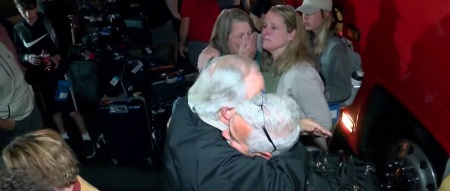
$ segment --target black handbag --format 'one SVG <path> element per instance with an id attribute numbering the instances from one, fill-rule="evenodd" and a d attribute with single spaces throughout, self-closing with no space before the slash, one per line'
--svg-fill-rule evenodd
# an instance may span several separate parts
<path id="1" fill-rule="evenodd" d="M 309 160 L 310 167 L 309 178 L 307 184 L 307 191 L 376 191 L 380 190 L 381 186 L 378 181 L 375 173 L 376 171 L 373 166 L 353 156 L 347 156 L 340 150 L 337 155 L 321 151 L 312 151 Z"/>

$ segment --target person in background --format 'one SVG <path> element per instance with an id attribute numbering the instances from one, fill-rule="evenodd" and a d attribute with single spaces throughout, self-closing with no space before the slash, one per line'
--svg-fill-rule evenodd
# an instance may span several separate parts
<path id="1" fill-rule="evenodd" d="M 215 22 L 210 41 L 210 45 L 203 50 L 199 56 L 198 61 L 198 68 L 200 72 L 211 59 L 218 56 L 231 54 L 244 56 L 252 59 L 256 59 L 256 31 L 252 21 L 247 13 L 240 9 L 236 8 L 223 10 Z"/>
<path id="2" fill-rule="evenodd" d="M 183 0 L 181 8 L 181 23 L 179 33 L 179 37 L 180 37 L 178 46 L 180 55 L 183 57 L 189 57 L 189 63 L 195 67 L 197 67 L 198 58 L 202 50 L 206 48 L 208 44 L 213 28 L 215 22 L 220 13 L 221 9 L 218 4 L 217 0 Z"/>
<path id="3" fill-rule="evenodd" d="M 346 99 L 350 97 L 353 86 L 352 86 L 350 77 L 353 71 L 351 64 L 347 56 L 347 50 L 346 45 L 337 35 L 335 31 L 335 22 L 332 15 L 332 0 L 305 0 L 301 6 L 295 10 L 303 13 L 304 28 L 309 31 L 310 39 L 310 45 L 318 63 L 317 68 L 322 77 L 325 84 L 325 93 L 327 102 L 332 103 L 345 101 Z M 330 47 L 328 45 L 330 41 L 335 41 L 339 42 L 338 45 Z"/>
<path id="4" fill-rule="evenodd" d="M 57 191 L 96 191 L 98 190 L 79 176 L 79 169 L 77 160 L 74 154 L 70 148 L 55 131 L 48 129 L 38 130 L 18 137 L 6 147 L 2 150 L 2 155 L 5 165 L 8 170 L 13 172 L 17 170 L 25 171 L 40 178 L 40 184 L 50 187 Z"/>
<path id="5" fill-rule="evenodd" d="M 274 5 L 276 5 L 273 1 L 269 0 L 259 0 L 252 2 L 250 5 L 250 16 L 254 23 L 257 30 L 258 31 L 260 32 L 262 28 L 263 24 L 262 22 L 264 19 L 264 17 L 268 10 Z"/>
<path id="6" fill-rule="evenodd" d="M 34 94 L 31 87 L 26 82 L 22 71 L 20 67 L 21 66 L 14 46 L 5 28 L 0 23 L 0 150 L 4 147 L 16 137 L 42 128 L 43 125 L 41 115 L 35 104 L 34 97 L 33 99 Z"/>
<path id="7" fill-rule="evenodd" d="M 288 5 L 278 5 L 272 7 L 265 16 L 263 30 L 262 28 L 263 47 L 266 52 L 263 56 L 261 68 L 262 69 L 267 93 L 274 93 L 282 95 L 291 96 L 301 108 L 301 118 L 308 118 L 318 123 L 327 130 L 331 130 L 331 117 L 329 108 L 324 95 L 324 85 L 319 75 L 314 66 L 315 62 L 313 56 L 309 51 L 307 33 L 302 25 L 302 21 L 300 17 L 294 10 L 294 8 Z M 322 137 L 313 137 L 313 143 L 309 149 L 316 149 L 327 150 L 326 138 Z"/>
<path id="8" fill-rule="evenodd" d="M 167 6 L 170 12 L 175 19 L 180 20 L 181 18 L 179 11 L 178 5 L 180 0 L 165 0 Z"/>
<path id="9" fill-rule="evenodd" d="M 92 158 L 95 154 L 95 148 L 86 127 L 83 116 L 77 111 L 75 102 L 70 93 L 58 95 L 65 100 L 59 101 L 55 100 L 59 80 L 65 80 L 65 75 L 68 68 L 68 63 L 64 55 L 67 50 L 62 47 L 57 45 L 59 41 L 52 23 L 43 15 L 37 12 L 37 0 L 14 0 L 16 7 L 23 18 L 14 28 L 14 43 L 16 46 L 19 58 L 27 69 L 25 75 L 27 82 L 33 86 L 34 91 L 38 94 L 38 101 L 43 101 L 43 111 L 52 115 L 53 121 L 64 139 L 68 141 L 70 140 L 65 128 L 62 116 L 62 111 L 68 112 L 73 119 L 80 132 L 83 139 L 83 148 L 86 158 Z M 46 55 L 47 53 L 49 57 L 46 63 L 42 63 L 41 55 Z"/>

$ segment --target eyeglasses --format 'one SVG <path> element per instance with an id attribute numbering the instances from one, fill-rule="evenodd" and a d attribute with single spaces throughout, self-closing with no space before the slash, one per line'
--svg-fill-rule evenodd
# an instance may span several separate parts
<path id="1" fill-rule="evenodd" d="M 265 121 L 264 108 L 263 110 L 264 104 L 264 97 L 265 93 L 263 89 L 262 92 L 260 93 L 262 93 L 261 97 L 262 99 L 260 107 L 262 111 L 263 117 L 263 124 L 262 128 L 267 138 L 272 145 L 274 149 L 273 150 L 272 152 L 276 151 L 277 149 L 270 136 L 267 131 L 265 127 Z"/>

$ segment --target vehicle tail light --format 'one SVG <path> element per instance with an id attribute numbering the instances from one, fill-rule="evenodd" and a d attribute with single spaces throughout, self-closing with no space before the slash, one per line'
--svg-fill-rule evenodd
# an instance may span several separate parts
<path id="1" fill-rule="evenodd" d="M 344 112 L 343 112 L 341 117 L 341 121 L 343 125 L 343 127 L 344 127 L 351 133 L 353 133 L 354 129 L 354 122 L 352 118 L 348 113 Z"/>

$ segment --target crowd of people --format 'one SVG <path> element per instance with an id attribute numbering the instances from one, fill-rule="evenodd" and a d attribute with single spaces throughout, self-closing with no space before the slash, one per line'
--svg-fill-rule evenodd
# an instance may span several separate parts
<path id="1" fill-rule="evenodd" d="M 332 0 L 306 0 L 297 9 L 289 5 L 272 3 L 275 1 L 259 1 L 251 3 L 247 9 L 240 7 L 222 10 L 211 30 L 209 42 L 203 41 L 201 52 L 194 55 L 195 60 L 190 62 L 198 67 L 200 74 L 185 98 L 181 99 L 168 125 L 166 147 L 164 151 L 165 177 L 164 185 L 166 190 L 305 190 L 308 180 L 309 164 L 308 157 L 310 151 L 319 150 L 328 151 L 328 140 L 334 129 L 328 104 L 343 101 L 350 96 L 351 85 L 349 81 L 351 67 L 342 51 L 346 51 L 344 42 L 341 46 L 334 46 L 330 56 L 327 43 L 330 39 L 339 38 L 334 27 L 333 9 Z M 193 36 L 200 33 L 190 34 L 190 28 L 196 28 L 195 17 L 184 15 L 182 10 L 181 14 L 182 24 L 179 36 L 187 36 L 187 51 L 192 47 L 188 40 L 197 41 Z M 186 44 L 186 40 L 181 37 L 180 46 Z M 183 29 L 183 19 L 190 21 Z"/>
<path id="2" fill-rule="evenodd" d="M 305 190 L 308 174 L 308 150 L 328 150 L 327 139 L 332 136 L 333 128 L 328 104 L 343 101 L 349 97 L 351 88 L 350 79 L 351 68 L 344 55 L 345 45 L 334 46 L 332 50 L 327 50 L 327 42 L 338 37 L 335 32 L 331 0 L 306 0 L 297 9 L 285 3 L 273 1 L 247 1 L 184 0 L 180 3 L 173 0 L 165 0 L 173 18 L 180 20 L 178 43 L 179 54 L 183 57 L 188 57 L 189 62 L 199 69 L 200 74 L 186 96 L 179 101 L 168 125 L 164 156 L 164 189 L 169 190 Z M 69 33 L 59 32 L 67 29 L 60 24 L 69 22 L 57 14 L 45 9 L 47 1 L 35 0 L 13 0 L 23 19 L 14 27 L 14 34 L 12 42 L 6 31 L 0 26 L 0 74 L 0 117 L 2 156 L 6 172 L 24 177 L 34 183 L 28 185 L 43 190 L 97 190 L 79 176 L 78 161 L 67 143 L 69 139 L 60 112 L 69 112 L 83 140 L 85 158 L 92 158 L 95 154 L 95 149 L 83 119 L 69 93 L 60 100 L 55 99 L 59 81 L 64 80 L 68 67 L 67 54 Z M 50 114 L 58 132 L 46 129 L 40 130 L 43 126 L 40 112 Z M 44 105 L 44 110 L 39 111 L 35 105 L 34 94 L 38 94 Z M 48 54 L 48 61 L 41 59 Z"/>

